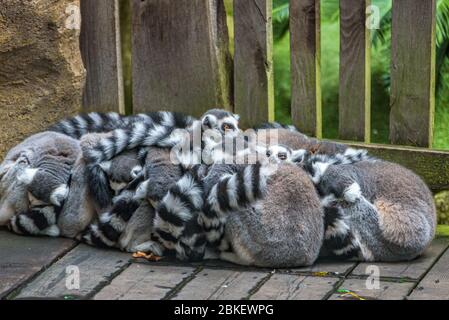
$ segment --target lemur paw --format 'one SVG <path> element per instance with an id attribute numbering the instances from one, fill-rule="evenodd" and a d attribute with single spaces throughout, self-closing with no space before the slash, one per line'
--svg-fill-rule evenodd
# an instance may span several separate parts
<path id="1" fill-rule="evenodd" d="M 344 190 L 343 196 L 344 200 L 350 203 L 354 203 L 360 200 L 362 196 L 362 194 L 360 186 L 357 182 L 354 182 Z"/>

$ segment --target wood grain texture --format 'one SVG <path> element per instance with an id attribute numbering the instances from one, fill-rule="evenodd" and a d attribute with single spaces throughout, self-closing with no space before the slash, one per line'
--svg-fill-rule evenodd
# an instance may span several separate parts
<path id="1" fill-rule="evenodd" d="M 230 71 L 232 67 L 228 43 L 228 33 L 226 23 L 226 16 L 223 0 L 179 0 L 175 1 L 165 0 L 132 0 L 132 27 L 133 37 L 132 41 L 133 109 L 134 113 L 160 110 L 179 111 L 198 116 L 208 109 L 219 106 L 231 110 L 231 82 Z"/>
<path id="2" fill-rule="evenodd" d="M 15 235 L 6 231 L 0 231 L 0 299 L 42 270 L 47 267 L 55 260 L 69 250 L 75 245 L 74 241 L 66 239 L 39 238 L 33 237 L 27 237 Z"/>
<path id="3" fill-rule="evenodd" d="M 121 55 L 120 29 L 119 8 L 118 0 L 82 0 L 80 5 L 82 20 L 80 39 L 80 47 L 83 61 L 87 71 L 87 75 L 83 98 L 83 107 L 84 111 L 96 111 L 103 112 L 112 111 L 124 113 L 125 109 L 124 104 L 124 94 Z"/>
<path id="4" fill-rule="evenodd" d="M 390 141 L 394 144 L 398 144 L 425 147 L 431 147 L 433 138 L 434 111 L 435 103 L 435 30 L 436 0 L 394 0 L 392 11 L 392 48 L 391 85 Z"/>
<path id="5" fill-rule="evenodd" d="M 255 294 L 251 296 L 251 300 L 319 300 L 325 298 L 333 289 L 338 280 L 337 278 L 315 277 L 311 277 L 294 275 L 274 274 Z"/>
<path id="6" fill-rule="evenodd" d="M 320 48 L 320 0 L 298 0 L 290 2 L 290 36 L 291 58 L 291 111 L 293 124 L 302 132 L 308 135 L 320 138 L 322 135 L 322 115 L 320 73 L 320 65 L 321 61 Z"/>
<path id="7" fill-rule="evenodd" d="M 353 271 L 350 275 L 363 276 L 368 276 L 367 267 L 373 265 L 378 267 L 380 271 L 380 277 L 408 279 L 420 279 L 434 263 L 439 257 L 449 246 L 449 238 L 445 237 L 443 238 L 438 238 L 433 241 L 431 245 L 421 257 L 412 261 L 383 263 L 372 262 L 368 263 L 360 263 Z"/>
<path id="8" fill-rule="evenodd" d="M 370 0 L 340 0 L 340 78 L 339 101 L 339 135 L 341 139 L 349 140 L 370 142 L 370 122 L 371 88 L 370 57 L 370 32 L 366 25 L 366 7 L 370 4 Z"/>
<path id="9" fill-rule="evenodd" d="M 425 300 L 449 300 L 449 271 L 448 267 L 449 263 L 449 251 L 446 251 L 444 254 L 432 268 L 429 272 L 422 280 L 413 291 L 408 299 Z"/>
<path id="10" fill-rule="evenodd" d="M 241 126 L 244 128 L 252 127 L 263 122 L 274 120 L 274 93 L 273 70 L 273 57 L 272 10 L 272 0 L 234 0 L 234 45 L 235 49 L 234 58 L 234 82 L 235 112 L 241 116 Z"/>
<path id="11" fill-rule="evenodd" d="M 166 266 L 154 266 L 143 264 L 133 264 L 118 276 L 108 285 L 102 289 L 99 293 L 95 295 L 94 299 L 99 300 L 159 300 L 163 298 L 173 289 L 186 278 L 190 276 L 195 269 L 190 267 Z"/>
<path id="12" fill-rule="evenodd" d="M 74 298 L 89 298 L 119 272 L 126 267 L 131 256 L 128 254 L 113 250 L 104 250 L 83 245 L 79 245 L 24 287 L 16 298 L 50 298 L 61 299 L 67 296 Z M 69 266 L 78 267 L 80 276 L 79 289 L 67 287 L 68 276 L 71 274 L 67 272 Z"/>
<path id="13" fill-rule="evenodd" d="M 182 288 L 180 292 L 175 295 L 174 300 L 181 300 L 191 299 L 195 300 L 230 300 L 243 299 L 249 295 L 251 289 L 255 287 L 267 274 L 259 272 L 244 272 L 228 270 L 204 269 L 191 280 L 186 286 Z"/>
<path id="14" fill-rule="evenodd" d="M 433 191 L 447 190 L 449 187 L 449 152 L 417 148 L 393 146 L 373 144 L 360 144 L 348 143 L 352 147 L 368 149 L 370 154 L 385 160 L 398 163 L 408 168 L 416 173 L 424 179 L 424 180 Z"/>
<path id="15" fill-rule="evenodd" d="M 410 291 L 416 284 L 412 282 L 390 282 L 380 281 L 379 288 L 371 288 L 367 286 L 367 280 L 363 279 L 347 279 L 337 288 L 340 290 L 349 290 L 354 293 L 366 300 L 404 300 Z M 339 293 L 334 293 L 328 300 L 356 300 L 359 299 L 351 295 Z"/>
<path id="16" fill-rule="evenodd" d="M 329 275 L 342 276 L 346 275 L 353 267 L 355 267 L 356 263 L 348 261 L 317 260 L 312 266 L 302 267 L 298 268 L 290 269 L 291 272 L 296 272 L 308 274 L 312 275 L 317 273 L 321 273 L 323 272 L 329 274 Z"/>

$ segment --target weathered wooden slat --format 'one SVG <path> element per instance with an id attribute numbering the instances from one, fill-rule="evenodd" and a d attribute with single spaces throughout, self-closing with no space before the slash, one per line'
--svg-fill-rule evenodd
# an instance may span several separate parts
<path id="1" fill-rule="evenodd" d="M 449 300 L 449 251 L 446 251 L 442 257 L 438 261 L 431 269 L 429 272 L 417 286 L 408 298 L 410 299 L 423 300 Z"/>
<path id="2" fill-rule="evenodd" d="M 339 286 L 338 290 L 348 290 L 363 298 L 367 300 L 403 300 L 415 285 L 415 283 L 411 282 L 389 282 L 379 281 L 379 289 L 367 287 L 367 280 L 363 279 L 347 279 Z M 360 299 L 352 295 L 340 293 L 336 292 L 328 300 L 349 300 Z"/>
<path id="3" fill-rule="evenodd" d="M 338 280 L 337 278 L 315 277 L 299 276 L 295 275 L 275 274 L 253 295 L 251 297 L 252 300 L 317 300 L 325 298 L 327 294 L 331 292 L 335 284 Z"/>
<path id="4" fill-rule="evenodd" d="M 303 133 L 320 138 L 322 135 L 322 108 L 320 78 L 320 63 L 321 58 L 320 51 L 320 0 L 299 0 L 290 2 L 290 36 L 291 58 L 291 111 L 293 124 L 297 126 Z"/>
<path id="5" fill-rule="evenodd" d="M 448 189 L 449 187 L 449 152 L 417 148 L 381 145 L 373 144 L 356 144 L 352 143 L 351 146 L 355 147 L 368 149 L 370 154 L 385 160 L 398 163 L 410 169 L 422 177 L 432 190 L 436 191 Z"/>
<path id="6" fill-rule="evenodd" d="M 370 115 L 371 93 L 370 53 L 370 32 L 366 25 L 366 8 L 370 3 L 371 0 L 340 0 L 340 72 L 339 107 L 339 135 L 341 139 L 370 142 Z"/>
<path id="7" fill-rule="evenodd" d="M 360 263 L 353 271 L 350 275 L 361 276 L 368 276 L 367 269 L 368 266 L 378 266 L 380 273 L 380 277 L 408 279 L 420 279 L 423 274 L 431 267 L 436 260 L 449 246 L 449 238 L 440 237 L 434 240 L 431 245 L 422 256 L 415 260 L 406 262 L 388 263 Z"/>
<path id="8" fill-rule="evenodd" d="M 244 272 L 228 270 L 205 269 L 195 276 L 195 278 L 188 283 L 181 290 L 173 299 L 178 300 L 192 299 L 195 300 L 214 300 L 241 299 L 247 297 L 249 294 L 251 289 L 255 287 L 259 281 L 268 274 L 257 272 Z"/>
<path id="9" fill-rule="evenodd" d="M 318 273 L 325 273 L 331 275 L 339 276 L 343 276 L 351 270 L 356 264 L 355 262 L 343 261 L 331 261 L 319 260 L 311 266 L 298 268 L 290 269 L 291 272 L 297 272 L 309 274 L 310 273 L 312 275 Z"/>
<path id="10" fill-rule="evenodd" d="M 232 68 L 228 42 L 228 34 L 226 24 L 226 16 L 223 0 L 180 0 L 176 1 L 162 0 L 132 0 L 132 27 L 133 109 L 134 113 L 158 110 L 180 111 L 198 116 L 208 109 L 219 106 L 227 109 L 231 108 L 230 94 L 231 81 L 230 72 Z"/>
<path id="11" fill-rule="evenodd" d="M 24 287 L 16 298 L 86 298 L 91 296 L 111 279 L 118 272 L 127 266 L 130 255 L 114 250 L 103 250 L 83 245 L 79 245 Z M 79 289 L 76 288 L 76 280 L 70 276 L 77 276 L 74 267 L 79 269 Z"/>
<path id="12" fill-rule="evenodd" d="M 55 260 L 69 250 L 76 244 L 72 241 L 67 239 L 60 239 L 42 238 L 18 236 L 8 232 L 0 230 L 0 299 L 25 282 L 38 272 L 47 267 Z"/>
<path id="13" fill-rule="evenodd" d="M 82 0 L 80 5 L 82 18 L 80 41 L 80 48 L 84 64 L 87 71 L 87 75 L 83 98 L 83 107 L 84 111 L 102 111 L 100 112 L 112 111 L 124 113 L 124 96 L 121 55 L 120 30 L 119 7 L 118 0 L 100 0 L 96 1 L 86 0 Z"/>
<path id="14" fill-rule="evenodd" d="M 435 28 L 436 0 L 394 0 L 392 11 L 392 50 L 391 87 L 390 139 L 391 143 L 424 147 L 431 147 L 433 138 L 435 81 Z"/>
<path id="15" fill-rule="evenodd" d="M 174 288 L 186 278 L 190 276 L 195 269 L 190 267 L 166 266 L 153 266 L 145 264 L 133 264 L 118 276 L 108 285 L 102 289 L 99 293 L 95 295 L 94 299 L 99 300 L 159 300 L 163 298 Z"/>
<path id="16" fill-rule="evenodd" d="M 235 49 L 234 58 L 234 82 L 235 112 L 241 116 L 241 127 L 246 128 L 251 127 L 260 123 L 274 120 L 274 93 L 273 70 L 273 55 L 272 48 L 273 44 L 272 25 L 272 0 L 234 0 L 234 45 Z"/>

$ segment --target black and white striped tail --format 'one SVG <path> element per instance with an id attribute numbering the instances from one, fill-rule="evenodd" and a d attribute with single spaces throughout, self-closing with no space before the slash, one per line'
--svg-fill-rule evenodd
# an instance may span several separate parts
<path id="1" fill-rule="evenodd" d="M 130 219 L 139 206 L 138 202 L 132 199 L 119 199 L 114 205 L 110 212 L 102 214 L 98 223 L 91 223 L 81 237 L 81 241 L 85 242 L 91 245 L 104 248 L 111 247 L 116 247 L 117 244 Z"/>
<path id="2" fill-rule="evenodd" d="M 27 235 L 58 237 L 60 235 L 60 231 L 57 225 L 57 220 L 61 207 L 56 208 L 53 206 L 32 207 L 29 211 L 19 213 L 12 217 L 9 223 L 8 228 L 13 232 L 18 234 Z"/>
<path id="3" fill-rule="evenodd" d="M 88 133 L 96 133 L 107 132 L 115 129 L 127 127 L 129 124 L 127 117 L 114 112 L 107 113 L 103 113 L 91 112 L 93 113 L 81 114 L 71 118 L 65 119 L 51 126 L 47 131 L 53 131 L 61 133 L 76 139 L 80 139 L 84 135 Z"/>
<path id="4" fill-rule="evenodd" d="M 83 156 L 88 163 L 100 163 L 111 159 L 115 156 L 126 150 L 130 150 L 139 147 L 159 146 L 162 147 L 171 147 L 180 142 L 180 137 L 172 133 L 177 129 L 183 129 L 190 128 L 193 124 L 194 118 L 177 113 L 167 112 L 156 112 L 145 116 L 146 121 L 136 121 L 126 128 L 117 129 L 112 131 L 112 135 L 99 141 L 94 147 L 83 150 Z"/>
<path id="5" fill-rule="evenodd" d="M 192 172 L 187 172 L 167 193 L 163 198 L 157 208 L 154 223 L 156 233 L 164 247 L 171 250 L 175 250 L 177 257 L 182 260 L 201 260 L 204 255 L 206 240 L 202 229 L 198 222 L 198 216 L 203 206 L 203 188 L 201 183 L 197 176 Z"/>

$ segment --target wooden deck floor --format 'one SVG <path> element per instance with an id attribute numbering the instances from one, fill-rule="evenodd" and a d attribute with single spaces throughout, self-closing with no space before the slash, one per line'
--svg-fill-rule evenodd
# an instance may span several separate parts
<path id="1" fill-rule="evenodd" d="M 272 270 L 242 267 L 217 261 L 210 261 L 199 264 L 183 264 L 171 261 L 148 262 L 144 260 L 134 259 L 128 254 L 110 250 L 102 250 L 90 247 L 65 239 L 57 239 L 22 237 L 14 235 L 4 230 L 0 230 L 0 299 L 28 299 L 32 298 L 57 299 L 334 299 L 449 299 L 449 238 L 437 238 L 424 256 L 414 261 L 406 263 L 379 263 L 371 264 L 363 263 L 319 261 L 313 267 L 276 270 Z M 368 289 L 367 282 L 370 265 L 378 266 L 380 274 L 380 284 L 378 288 Z M 79 289 L 73 288 L 77 283 L 72 281 L 79 270 Z"/>

